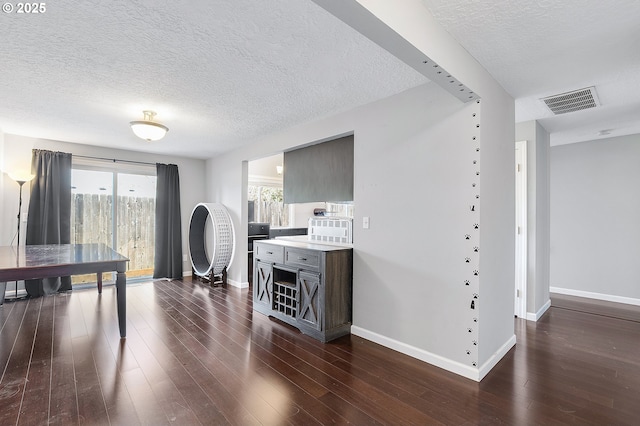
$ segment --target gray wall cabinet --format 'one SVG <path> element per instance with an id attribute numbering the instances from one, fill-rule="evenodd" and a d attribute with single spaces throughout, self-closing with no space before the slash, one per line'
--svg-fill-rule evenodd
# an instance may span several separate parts
<path id="1" fill-rule="evenodd" d="M 325 342 L 350 333 L 352 301 L 352 248 L 281 240 L 255 241 L 254 255 L 253 310 L 274 317 L 296 327 L 302 332 L 321 341 Z"/>

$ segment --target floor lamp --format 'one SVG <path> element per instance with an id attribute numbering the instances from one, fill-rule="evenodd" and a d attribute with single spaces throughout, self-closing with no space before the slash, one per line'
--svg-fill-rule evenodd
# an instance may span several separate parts
<path id="1" fill-rule="evenodd" d="M 20 188 L 19 195 L 19 207 L 17 217 L 17 249 L 19 253 L 20 241 L 21 214 L 22 206 L 22 193 L 23 185 L 27 182 L 31 181 L 35 176 L 31 174 L 15 174 L 9 173 L 9 177 L 10 177 L 17 182 Z M 13 300 L 18 300 L 18 280 L 15 283 L 15 296 Z"/>

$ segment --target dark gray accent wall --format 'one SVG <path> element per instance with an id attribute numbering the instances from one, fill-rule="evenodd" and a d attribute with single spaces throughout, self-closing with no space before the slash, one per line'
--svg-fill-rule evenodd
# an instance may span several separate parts
<path id="1" fill-rule="evenodd" d="M 290 151 L 284 153 L 284 167 L 283 180 L 284 202 L 288 204 L 295 203 L 322 202 L 322 201 L 335 202 L 353 201 L 354 173 L 353 169 L 354 159 L 354 138 L 353 135 Z"/>

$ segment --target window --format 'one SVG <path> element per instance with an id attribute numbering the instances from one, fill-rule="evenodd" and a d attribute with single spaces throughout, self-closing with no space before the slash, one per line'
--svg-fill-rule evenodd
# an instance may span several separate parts
<path id="1" fill-rule="evenodd" d="M 290 204 L 283 204 L 283 188 L 282 175 L 283 153 L 251 161 L 248 164 L 248 186 L 249 220 L 251 222 L 269 223 L 273 227 L 290 227 L 294 222 L 293 211 Z"/>
<path id="2" fill-rule="evenodd" d="M 153 273 L 155 228 L 155 196 L 156 184 L 155 167 L 120 165 L 117 170 L 104 170 L 106 164 L 96 164 L 96 161 L 84 161 L 78 162 L 75 158 L 72 173 L 72 192 L 71 243 L 104 243 L 130 259 L 127 273 L 128 279 L 151 277 Z M 71 281 L 74 285 L 95 281 L 95 274 L 83 276 L 74 276 Z M 112 276 L 105 274 L 104 281 L 114 280 Z M 109 163 L 111 169 L 117 163 Z"/>
<path id="3" fill-rule="evenodd" d="M 254 206 L 255 222 L 270 223 L 271 227 L 288 227 L 290 222 L 290 206 L 283 203 L 283 190 L 281 186 L 268 186 L 257 183 L 248 187 L 248 201 L 253 202 Z"/>

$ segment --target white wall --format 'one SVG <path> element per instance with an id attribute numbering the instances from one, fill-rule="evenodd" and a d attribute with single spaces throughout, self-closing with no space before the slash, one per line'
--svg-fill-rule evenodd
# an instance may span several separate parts
<path id="1" fill-rule="evenodd" d="M 527 146 L 527 307 L 527 319 L 536 321 L 550 306 L 549 290 L 550 234 L 550 135 L 536 120 L 516 124 L 516 141 L 527 140 Z"/>
<path id="2" fill-rule="evenodd" d="M 4 219 L 0 224 L 0 234 L 3 238 L 0 241 L 0 245 L 10 245 L 16 234 L 19 197 L 20 186 L 13 180 L 9 177 L 9 173 L 18 173 L 23 175 L 30 171 L 31 163 L 31 149 L 29 145 L 11 141 L 12 134 L 4 134 L 4 145 L 2 150 L 4 158 L 4 179 L 0 192 L 3 193 L 4 201 L 0 207 Z M 23 200 L 21 220 L 22 220 L 21 231 L 26 229 L 26 221 L 28 206 L 29 188 L 29 184 L 23 185 Z M 21 242 L 23 244 L 26 232 L 21 232 Z"/>
<path id="3" fill-rule="evenodd" d="M 314 216 L 314 209 L 319 208 L 326 208 L 326 203 L 322 202 L 315 202 L 313 203 L 298 203 L 294 204 L 294 221 L 290 226 L 297 228 L 308 228 L 308 222 L 309 218 Z"/>
<path id="4" fill-rule="evenodd" d="M 471 355 L 464 359 L 464 364 L 476 368 L 481 379 L 516 342 L 513 331 L 514 267 L 514 230 L 515 180 L 513 168 L 514 107 L 513 100 L 472 56 L 446 32 L 426 9 L 421 0 L 404 0 L 392 2 L 382 2 L 375 0 L 353 0 L 376 18 L 368 19 L 361 14 L 354 18 L 348 13 L 344 16 L 374 36 L 384 33 L 378 21 L 391 29 L 404 40 L 385 43 L 385 47 L 397 56 L 411 59 L 410 65 L 420 71 L 423 67 L 415 55 L 406 53 L 416 48 L 442 69 L 479 94 L 482 99 L 479 126 L 481 151 L 479 157 L 481 207 L 479 212 L 480 234 L 479 240 L 480 254 L 478 260 L 471 254 L 473 260 L 478 265 L 479 277 L 470 277 L 473 284 L 465 289 L 464 293 L 468 300 L 474 292 L 479 295 L 475 312 L 465 311 L 464 325 L 471 331 L 465 340 L 465 351 L 470 351 Z M 319 3 L 340 3 L 330 0 L 313 0 Z M 468 310 L 470 299 L 465 304 Z"/>
<path id="5" fill-rule="evenodd" d="M 178 164 L 180 178 L 183 254 L 188 255 L 188 229 L 191 212 L 197 203 L 206 201 L 205 180 L 205 161 L 194 159 L 164 156 L 138 152 L 112 149 L 43 139 L 38 139 L 14 135 L 4 134 L 5 142 L 3 152 L 5 159 L 5 167 L 8 171 L 13 167 L 19 167 L 30 169 L 32 148 L 66 152 L 78 155 L 101 157 L 103 158 L 156 163 Z M 4 200 L 11 201 L 15 196 L 16 202 L 3 202 L 1 208 L 5 218 L 15 217 L 17 212 L 17 185 L 9 178 L 4 180 L 2 191 L 4 195 Z M 17 219 L 0 221 L 0 236 L 2 236 L 2 244 L 8 244 L 15 231 Z M 24 186 L 23 199 L 23 210 L 25 221 L 27 216 L 29 195 L 29 184 Z M 192 271 L 188 258 L 183 263 L 184 272 L 188 274 Z"/>
<path id="6" fill-rule="evenodd" d="M 355 203 L 353 317 L 355 333 L 391 346 L 397 340 L 419 357 L 437 364 L 436 357 L 443 357 L 449 361 L 442 366 L 460 369 L 478 354 L 466 355 L 465 350 L 475 350 L 468 337 L 467 325 L 479 310 L 470 311 L 471 296 L 467 296 L 464 282 L 479 260 L 468 249 L 468 245 L 479 241 L 478 231 L 472 229 L 476 214 L 467 207 L 472 203 L 474 175 L 472 134 L 474 130 L 473 111 L 477 109 L 475 103 L 463 105 L 439 88 L 428 87 L 429 91 L 417 90 L 380 102 L 360 111 L 355 120 L 355 182 L 354 199 Z M 362 216 L 370 216 L 370 229 L 362 230 Z M 465 232 L 472 235 L 473 241 L 464 240 Z M 466 256 L 474 257 L 469 265 L 465 261 Z"/>
<path id="7" fill-rule="evenodd" d="M 481 203 L 480 218 L 480 258 L 479 307 L 478 366 L 481 379 L 516 343 L 513 322 L 515 286 L 515 209 L 514 130 L 515 116 L 513 99 L 490 79 L 486 83 L 478 82 L 480 87 L 475 89 L 482 97 L 481 121 L 480 184 Z"/>
<path id="8" fill-rule="evenodd" d="M 356 332 L 391 346 L 398 342 L 402 351 L 472 378 L 480 378 L 466 350 L 474 350 L 467 328 L 477 311 L 469 310 L 471 299 L 463 280 L 472 272 L 464 260 L 469 252 L 469 242 L 464 239 L 465 233 L 471 232 L 473 221 L 469 207 L 474 194 L 472 183 L 475 178 L 473 159 L 476 153 L 471 134 L 477 131 L 472 114 L 479 109 L 477 103 L 463 105 L 432 83 L 340 115 L 268 136 L 243 149 L 209 160 L 207 170 L 211 201 L 224 203 L 232 213 L 238 231 L 243 225 L 239 219 L 245 217 L 242 201 L 242 170 L 245 159 L 354 131 L 355 169 L 354 285 L 353 324 Z M 505 269 L 510 278 L 506 296 L 496 295 L 497 300 L 507 299 L 505 324 L 501 325 L 507 332 L 499 347 L 513 335 L 513 265 L 497 262 L 497 269 Z M 230 279 L 242 282 L 246 281 L 246 256 L 230 269 Z M 509 205 L 504 220 L 513 221 L 513 196 L 497 190 Z M 511 172 L 513 161 L 513 135 L 508 135 L 511 147 L 507 169 Z M 371 229 L 363 230 L 360 226 L 363 216 L 371 217 Z M 488 261 L 492 261 L 491 248 L 488 242 Z M 505 231 L 512 244 L 513 234 Z M 487 265 L 487 275 L 493 273 Z M 244 235 L 237 231 L 238 240 Z M 473 330 L 477 340 L 478 330 Z"/>
<path id="9" fill-rule="evenodd" d="M 351 111 L 261 138 L 247 147 L 207 162 L 211 196 L 230 207 L 236 220 L 245 216 L 242 202 L 242 161 L 301 145 L 353 133 L 355 140 L 354 312 L 352 332 L 476 380 L 481 379 L 516 342 L 513 331 L 515 178 L 513 169 L 514 101 L 477 62 L 439 26 L 418 0 L 403 0 L 392 5 L 372 0 L 333 1 L 313 0 L 374 40 L 381 34 L 396 34 L 384 47 L 399 58 L 407 58 L 406 52 L 420 50 L 481 96 L 482 103 L 462 104 L 433 83 Z M 229 271 L 233 279 L 246 280 L 246 259 Z M 360 230 L 363 215 L 371 217 L 371 230 Z M 473 294 L 478 294 L 476 309 L 470 310 Z M 413 199 L 414 192 L 423 192 L 422 202 Z M 246 232 L 246 225 L 239 220 L 238 232 Z M 473 242 L 464 238 L 465 233 L 474 234 Z M 470 210 L 475 202 L 479 208 Z"/>
<path id="10" fill-rule="evenodd" d="M 638 279 L 638 260 L 640 256 L 640 198 L 638 185 L 640 181 L 640 134 L 551 147 L 551 290 L 572 294 L 640 305 L 640 287 Z"/>
<path id="11" fill-rule="evenodd" d="M 0 128 L 0 224 L 5 224 L 7 219 L 6 220 L 5 211 L 9 205 L 9 201 L 5 197 L 5 179 L 9 179 L 5 174 L 5 160 L 4 145 L 5 147 L 4 138 L 4 133 Z M 0 245 L 7 245 L 10 238 L 5 235 L 5 230 L 3 226 L 0 226 Z"/>
<path id="12" fill-rule="evenodd" d="M 278 175 L 276 168 L 278 166 L 283 166 L 283 154 L 281 153 L 275 155 L 262 158 L 251 161 L 248 164 L 248 169 L 249 177 L 262 178 L 266 178 L 267 181 L 278 181 L 281 187 L 282 185 L 282 175 Z"/>

